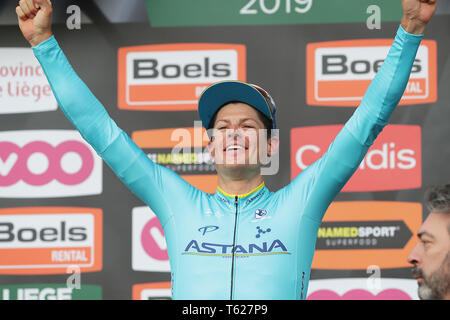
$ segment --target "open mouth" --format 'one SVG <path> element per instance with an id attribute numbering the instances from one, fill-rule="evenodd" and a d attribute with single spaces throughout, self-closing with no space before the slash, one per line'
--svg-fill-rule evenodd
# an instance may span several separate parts
<path id="1" fill-rule="evenodd" d="M 225 150 L 222 150 L 227 152 L 230 151 L 241 151 L 241 150 L 243 151 L 248 150 L 248 147 L 247 147 L 240 145 L 230 145 L 223 149 Z"/>

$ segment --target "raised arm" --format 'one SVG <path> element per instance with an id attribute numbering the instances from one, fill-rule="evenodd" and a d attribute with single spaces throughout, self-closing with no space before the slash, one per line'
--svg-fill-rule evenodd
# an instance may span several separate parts
<path id="1" fill-rule="evenodd" d="M 319 223 L 322 219 L 324 214 L 329 205 L 356 170 L 370 147 L 378 135 L 387 124 L 391 115 L 401 98 L 407 85 L 418 48 L 422 38 L 422 34 L 426 25 L 431 18 L 436 8 L 436 0 L 402 0 L 404 15 L 393 44 L 386 59 L 367 90 L 360 105 L 333 141 L 324 155 L 295 178 L 288 187 L 289 193 L 293 195 L 297 192 L 301 192 L 305 215 Z"/>
<path id="2" fill-rule="evenodd" d="M 16 8 L 20 28 L 24 36 L 29 42 L 47 77 L 60 108 L 85 139 L 105 161 L 130 190 L 155 211 L 162 225 L 169 219 L 172 213 L 166 196 L 171 193 L 187 194 L 196 190 L 172 171 L 152 162 L 147 156 L 110 117 L 104 107 L 74 71 L 51 32 L 51 18 L 52 8 L 49 0 L 20 0 L 20 6 Z"/>

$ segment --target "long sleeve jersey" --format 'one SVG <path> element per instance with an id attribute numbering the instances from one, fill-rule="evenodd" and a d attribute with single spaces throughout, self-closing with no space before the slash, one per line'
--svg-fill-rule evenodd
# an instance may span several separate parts
<path id="1" fill-rule="evenodd" d="M 78 76 L 69 63 L 53 36 L 32 49 L 41 64 L 60 107 L 69 120 L 128 188 L 155 212 L 164 230 L 172 275 L 172 298 L 177 299 L 306 299 L 307 292 L 318 229 L 327 208 L 358 167 L 369 148 L 385 125 L 402 96 L 407 84 L 411 70 L 422 36 L 409 34 L 400 26 L 388 56 L 367 90 L 361 103 L 331 144 L 325 154 L 303 171 L 285 187 L 273 193 L 263 184 L 245 195 L 231 195 L 218 188 L 215 194 L 206 193 L 192 186 L 171 170 L 152 162 L 149 158 L 110 117 L 102 105 Z"/>

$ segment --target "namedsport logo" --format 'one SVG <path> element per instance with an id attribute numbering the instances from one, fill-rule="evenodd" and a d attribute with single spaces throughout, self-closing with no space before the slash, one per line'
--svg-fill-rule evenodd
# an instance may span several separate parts
<path id="1" fill-rule="evenodd" d="M 26 207 L 16 208 L 0 209 L 0 257 L 0 274 L 65 274 L 70 266 L 77 265 L 81 272 L 101 271 L 102 267 L 102 210 L 97 208 L 55 207 Z"/>
<path id="2" fill-rule="evenodd" d="M 356 201 L 344 202 L 333 202 L 329 207 L 318 230 L 315 253 L 312 265 L 312 269 L 358 270 L 356 269 L 365 269 L 371 265 L 376 265 L 382 268 L 402 268 L 411 266 L 406 259 L 416 242 L 415 237 L 422 222 L 422 207 L 421 203 L 399 202 Z"/>
<path id="3" fill-rule="evenodd" d="M 355 107 L 359 105 L 363 96 L 387 55 L 393 40 L 387 39 L 365 39 L 363 40 L 351 40 L 311 43 L 307 45 L 307 104 L 315 106 L 340 106 Z M 437 45 L 435 40 L 423 40 L 418 50 L 409 81 L 399 105 L 432 103 L 437 100 Z"/>
<path id="4" fill-rule="evenodd" d="M 246 81 L 246 49 L 244 45 L 234 44 L 194 43 L 180 43 L 178 44 L 171 44 L 149 45 L 120 48 L 118 54 L 118 104 L 120 109 L 162 111 L 195 110 L 200 96 L 204 89 L 209 85 L 218 81 L 233 80 Z"/>
<path id="5" fill-rule="evenodd" d="M 135 131 L 132 134 L 132 139 L 148 156 L 152 161 L 169 169 L 175 172 L 193 186 L 203 191 L 210 193 L 214 193 L 217 186 L 217 176 L 214 165 L 206 148 L 209 140 L 205 130 L 200 127 L 192 127 L 187 128 L 175 128 Z"/>

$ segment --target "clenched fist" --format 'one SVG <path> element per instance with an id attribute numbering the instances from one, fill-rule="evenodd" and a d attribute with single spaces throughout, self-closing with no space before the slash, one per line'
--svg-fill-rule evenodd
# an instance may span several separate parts
<path id="1" fill-rule="evenodd" d="M 20 30 L 27 41 L 34 47 L 52 36 L 51 25 L 52 5 L 50 0 L 20 0 L 19 4 L 16 8 Z"/>
<path id="2" fill-rule="evenodd" d="M 403 18 L 401 24 L 405 31 L 416 34 L 422 34 L 428 22 L 430 21 L 436 10 L 438 0 L 402 0 L 403 12 Z"/>

